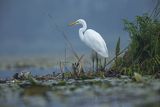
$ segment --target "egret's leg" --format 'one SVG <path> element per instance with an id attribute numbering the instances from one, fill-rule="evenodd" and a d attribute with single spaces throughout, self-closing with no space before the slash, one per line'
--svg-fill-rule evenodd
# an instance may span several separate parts
<path id="1" fill-rule="evenodd" d="M 93 49 L 92 52 L 91 56 L 92 62 L 92 69 L 94 73 L 95 65 L 94 67 L 95 63 L 95 51 Z"/>
<path id="2" fill-rule="evenodd" d="M 96 60 L 96 68 L 97 72 L 99 69 L 98 64 L 99 66 L 98 56 L 97 51 L 95 56 Z"/>
<path id="3" fill-rule="evenodd" d="M 103 66 L 105 71 L 105 67 L 107 62 L 106 63 L 107 59 L 108 58 L 104 58 L 104 65 Z"/>

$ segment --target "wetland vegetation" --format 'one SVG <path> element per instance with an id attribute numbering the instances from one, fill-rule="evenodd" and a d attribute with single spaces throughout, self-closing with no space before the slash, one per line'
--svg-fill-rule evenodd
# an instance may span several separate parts
<path id="1" fill-rule="evenodd" d="M 121 37 L 117 38 L 117 43 L 115 49 L 115 54 L 113 58 L 109 60 L 101 58 L 97 54 L 93 52 L 89 58 L 91 62 L 87 65 L 84 61 L 86 56 L 82 55 L 80 56 L 76 53 L 67 37 L 64 32 L 64 36 L 70 47 L 74 55 L 75 60 L 72 61 L 72 63 L 67 63 L 67 60 L 61 61 L 58 64 L 58 72 L 54 72 L 55 69 L 51 67 L 56 63 L 53 61 L 49 61 L 44 59 L 35 61 L 27 61 L 23 60 L 15 63 L 7 63 L 5 64 L 1 61 L 0 69 L 11 72 L 14 71 L 19 71 L 13 74 L 8 78 L 0 78 L 0 107 L 5 107 L 55 107 L 53 106 L 60 107 L 103 107 L 160 107 L 160 22 L 159 18 L 160 14 L 159 7 L 160 2 L 158 1 L 156 6 L 151 15 L 145 14 L 135 17 L 135 20 L 124 19 L 124 30 L 128 33 L 130 38 L 130 42 L 127 47 L 121 50 Z M 50 69 L 52 73 L 50 73 L 43 75 L 33 75 L 31 71 L 47 71 L 45 70 Z"/>

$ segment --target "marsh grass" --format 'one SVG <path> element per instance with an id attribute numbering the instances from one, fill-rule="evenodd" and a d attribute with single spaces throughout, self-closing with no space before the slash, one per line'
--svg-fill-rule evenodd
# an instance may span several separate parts
<path id="1" fill-rule="evenodd" d="M 129 34 L 130 40 L 131 38 L 131 42 L 129 45 L 128 49 L 122 57 L 116 57 L 114 66 L 111 68 L 116 69 L 117 69 L 124 74 L 131 75 L 133 75 L 135 71 L 141 74 L 153 74 L 151 75 L 158 73 L 160 70 L 160 22 L 159 20 L 150 18 L 147 14 L 142 15 L 144 16 L 137 16 L 135 21 L 133 22 L 127 21 L 129 20 L 124 20 L 124 25 L 125 29 Z M 118 40 L 117 45 L 118 46 L 119 45 L 119 41 Z M 117 48 L 120 49 L 117 47 L 116 48 L 116 52 L 117 50 Z"/>

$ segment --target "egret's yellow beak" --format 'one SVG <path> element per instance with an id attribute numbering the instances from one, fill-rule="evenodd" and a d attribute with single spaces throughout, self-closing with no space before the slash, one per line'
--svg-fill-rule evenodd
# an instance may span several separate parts
<path id="1" fill-rule="evenodd" d="M 75 22 L 70 23 L 69 26 L 72 26 L 78 24 L 76 20 Z"/>

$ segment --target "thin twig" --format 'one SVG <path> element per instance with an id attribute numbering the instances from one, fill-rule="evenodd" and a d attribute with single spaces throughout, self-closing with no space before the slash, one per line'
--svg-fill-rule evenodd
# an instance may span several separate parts
<path id="1" fill-rule="evenodd" d="M 155 18 L 159 16 L 160 14 L 160 1 L 158 0 L 156 2 L 156 4 L 154 8 L 151 13 L 150 17 L 154 16 L 153 17 Z M 154 0 L 153 0 L 154 2 L 156 1 Z"/>
<path id="2" fill-rule="evenodd" d="M 64 79 L 64 75 L 63 70 L 64 72 L 64 65 L 63 67 L 61 60 L 60 63 L 60 70 L 62 75 L 62 79 Z"/>
<path id="3" fill-rule="evenodd" d="M 68 44 L 72 52 L 78 61 L 76 61 L 78 62 L 74 64 L 76 65 L 72 64 L 72 68 L 75 70 L 73 71 L 76 71 L 78 67 L 81 66 L 81 61 L 84 55 L 83 54 L 80 58 L 74 49 L 72 44 L 69 40 L 67 36 L 63 30 L 61 29 L 60 28 L 54 20 L 52 21 L 54 22 L 56 29 L 57 27 L 57 30 L 61 32 L 64 38 Z M 50 17 L 48 18 L 53 19 L 53 17 L 49 14 L 47 15 Z M 79 73 L 82 71 L 80 70 L 78 70 L 78 74 Z M 78 77 L 77 72 L 75 72 L 73 72 L 77 75 Z"/>
<path id="4" fill-rule="evenodd" d="M 64 38 L 68 44 L 75 57 L 77 58 L 78 61 L 79 59 L 78 54 L 76 52 L 73 47 L 73 46 L 67 37 L 64 31 L 60 29 L 60 28 L 54 20 L 52 21 L 54 22 L 56 29 L 57 27 L 57 30 L 61 32 Z M 50 14 L 48 14 L 49 18 L 54 19 Z"/>

